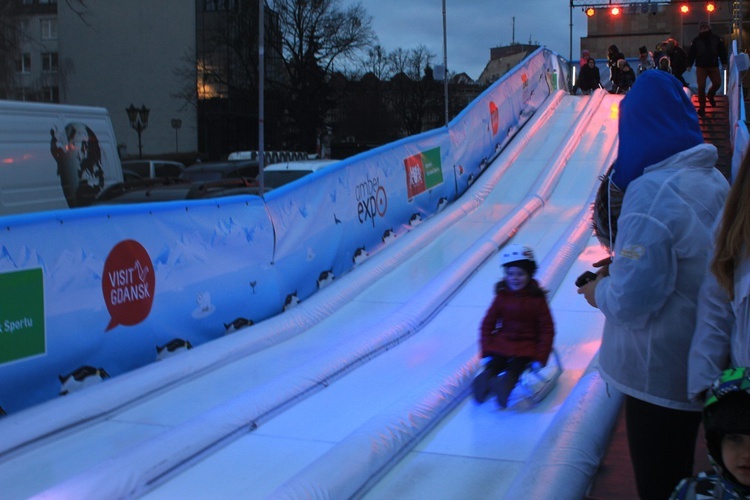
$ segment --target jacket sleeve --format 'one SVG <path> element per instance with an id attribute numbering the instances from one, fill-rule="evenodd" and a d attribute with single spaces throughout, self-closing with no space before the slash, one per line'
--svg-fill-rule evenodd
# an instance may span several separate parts
<path id="1" fill-rule="evenodd" d="M 481 357 L 485 357 L 488 355 L 485 351 L 486 344 L 488 339 L 496 328 L 497 321 L 499 313 L 499 298 L 496 296 L 486 313 L 480 326 L 480 345 Z"/>
<path id="2" fill-rule="evenodd" d="M 535 360 L 545 365 L 547 362 L 552 349 L 555 333 L 554 324 L 546 297 L 541 297 L 539 309 L 537 316 L 537 330 L 538 330 L 536 354 Z"/>
<path id="3" fill-rule="evenodd" d="M 696 56 L 697 50 L 696 46 L 696 42 L 694 39 L 690 46 L 687 53 L 687 61 L 686 65 L 688 69 L 692 67 L 694 63 Z"/>
<path id="4" fill-rule="evenodd" d="M 610 276 L 602 279 L 596 287 L 595 298 L 598 307 L 608 320 L 628 329 L 642 329 L 653 316 L 662 309 L 670 295 L 674 290 L 676 281 L 676 257 L 672 249 L 672 236 L 668 228 L 653 217 L 641 212 L 621 216 L 615 246 L 615 258 L 609 268 Z"/>
<path id="5" fill-rule="evenodd" d="M 718 283 L 713 273 L 708 270 L 701 286 L 698 298 L 696 330 L 692 340 L 688 362 L 688 398 L 694 401 L 698 401 L 701 393 L 709 387 L 715 378 L 719 376 L 724 369 L 730 366 L 730 339 L 734 322 L 734 312 L 727 293 Z"/>

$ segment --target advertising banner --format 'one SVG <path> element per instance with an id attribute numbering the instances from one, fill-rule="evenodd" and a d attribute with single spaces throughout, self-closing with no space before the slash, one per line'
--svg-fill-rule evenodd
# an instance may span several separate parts
<path id="1" fill-rule="evenodd" d="M 168 345 L 195 346 L 242 329 L 288 310 L 351 270 L 366 263 L 369 257 L 460 197 L 552 92 L 547 73 L 564 74 L 559 57 L 541 48 L 484 92 L 447 126 L 397 141 L 345 160 L 268 193 L 264 198 L 249 195 L 214 199 L 90 207 L 2 217 L 3 233 L 0 248 L 0 404 L 9 413 L 58 396 L 62 381 L 86 374 L 117 376 L 157 360 L 157 351 Z"/>

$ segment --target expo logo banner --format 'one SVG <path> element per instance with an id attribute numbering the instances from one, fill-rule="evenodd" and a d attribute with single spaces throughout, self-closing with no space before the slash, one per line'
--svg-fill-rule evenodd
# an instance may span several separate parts
<path id="1" fill-rule="evenodd" d="M 435 187 L 443 182 L 442 169 L 440 155 L 440 148 L 438 147 L 423 152 L 419 154 L 408 157 L 404 160 L 406 174 L 407 192 L 409 200 L 431 188 Z"/>
<path id="2" fill-rule="evenodd" d="M 124 240 L 116 245 L 110 252 L 105 262 L 102 283 L 102 290 L 105 303 L 111 318 L 106 330 L 107 332 L 119 324 L 127 326 L 132 326 L 141 322 L 148 316 L 152 308 L 155 286 L 155 275 L 150 257 L 142 245 L 134 240 Z"/>
<path id="3" fill-rule="evenodd" d="M 46 338 L 44 304 L 43 271 L 39 268 L 9 272 L 0 274 L 0 338 L 0 364 L 46 353 Z"/>
<path id="4" fill-rule="evenodd" d="M 358 204 L 358 219 L 361 224 L 369 220 L 375 227 L 375 216 L 384 217 L 387 211 L 387 206 L 388 202 L 385 187 L 380 185 L 378 177 L 368 178 L 366 180 L 358 184 L 355 189 L 355 194 Z"/>

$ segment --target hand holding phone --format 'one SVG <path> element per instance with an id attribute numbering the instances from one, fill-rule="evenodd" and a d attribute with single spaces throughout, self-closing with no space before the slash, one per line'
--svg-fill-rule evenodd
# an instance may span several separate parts
<path id="1" fill-rule="evenodd" d="M 586 271 L 577 278 L 575 282 L 575 286 L 579 288 L 590 282 L 596 280 L 597 276 L 596 274 L 590 271 Z"/>

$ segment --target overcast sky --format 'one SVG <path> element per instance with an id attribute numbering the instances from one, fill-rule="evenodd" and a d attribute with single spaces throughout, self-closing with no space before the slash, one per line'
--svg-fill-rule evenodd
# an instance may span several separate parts
<path id="1" fill-rule="evenodd" d="M 448 68 L 451 73 L 466 72 L 472 79 L 477 79 L 489 60 L 490 48 L 507 45 L 513 41 L 513 20 L 515 16 L 515 43 L 539 43 L 568 58 L 570 54 L 570 0 L 445 0 L 446 7 Z M 399 47 L 409 49 L 424 44 L 436 57 L 436 65 L 443 62 L 443 27 L 442 0 L 342 0 L 342 5 L 361 3 L 373 19 L 373 28 L 379 39 L 380 45 L 389 51 Z M 586 35 L 586 18 L 579 7 L 573 10 L 573 60 L 579 57 L 580 38 Z"/>

